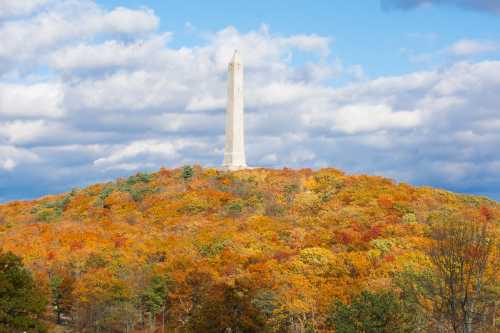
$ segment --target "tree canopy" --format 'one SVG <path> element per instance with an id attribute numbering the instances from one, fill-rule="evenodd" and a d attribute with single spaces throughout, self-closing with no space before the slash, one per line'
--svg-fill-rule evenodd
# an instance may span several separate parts
<path id="1" fill-rule="evenodd" d="M 10 252 L 4 253 L 0 252 L 0 332 L 4 333 L 23 332 L 45 332 L 46 328 L 39 319 L 44 312 L 47 302 L 45 296 L 35 283 L 29 271 L 25 269 L 22 263 L 21 258 Z"/>
<path id="2" fill-rule="evenodd" d="M 500 219 L 500 204 L 488 198 L 457 194 L 426 187 L 415 187 L 380 177 L 345 174 L 337 169 L 293 170 L 254 169 L 229 172 L 195 166 L 174 169 L 163 169 L 155 173 L 140 173 L 129 177 L 31 201 L 17 201 L 0 206 L 0 249 L 20 256 L 50 301 L 45 318 L 49 325 L 58 322 L 78 332 L 121 332 L 171 330 L 191 332 L 204 331 L 259 332 L 333 332 L 334 317 L 344 323 L 380 315 L 394 323 L 404 321 L 403 312 L 412 314 L 415 320 L 412 327 L 423 332 L 451 332 L 454 326 L 484 332 L 495 329 L 498 289 L 498 235 Z M 463 301 L 467 297 L 467 311 L 450 312 L 451 303 Z M 470 279 L 468 283 L 452 284 L 457 293 L 449 294 L 452 286 L 444 281 L 450 277 Z M 451 271 L 442 266 L 450 254 L 455 258 Z M 461 262 L 465 264 L 467 275 L 455 274 Z M 336 301 L 338 311 L 332 318 L 332 306 Z"/>

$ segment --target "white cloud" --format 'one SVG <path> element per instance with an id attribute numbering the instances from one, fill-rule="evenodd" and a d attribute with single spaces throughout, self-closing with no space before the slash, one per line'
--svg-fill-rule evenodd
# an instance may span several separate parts
<path id="1" fill-rule="evenodd" d="M 442 66 L 448 66 L 458 59 L 478 58 L 479 56 L 484 59 L 485 57 L 499 54 L 500 50 L 500 42 L 489 40 L 465 39 L 460 39 L 452 44 L 434 51 L 421 52 L 405 48 L 400 48 L 400 53 L 408 59 L 410 63 L 419 64 L 426 64 L 436 66 L 439 64 Z"/>
<path id="2" fill-rule="evenodd" d="M 15 119 L 24 118 L 35 118 L 39 117 L 48 118 L 57 118 L 64 115 L 64 110 L 62 107 L 63 94 L 61 84 L 48 82 L 31 84 L 10 84 L 0 82 L 0 119 L 5 118 L 11 118 Z"/>
<path id="3" fill-rule="evenodd" d="M 200 111 L 209 110 L 220 109 L 225 107 L 226 100 L 223 98 L 217 98 L 210 95 L 204 96 L 194 96 L 188 103 L 185 110 L 192 111 Z"/>
<path id="4" fill-rule="evenodd" d="M 282 38 L 281 41 L 285 46 L 291 46 L 303 51 L 315 52 L 319 52 L 321 55 L 326 56 L 330 53 L 330 47 L 331 39 L 316 35 L 296 35 L 286 38 Z"/>
<path id="5" fill-rule="evenodd" d="M 109 156 L 98 159 L 94 162 L 94 166 L 100 166 L 113 165 L 122 162 L 127 161 L 140 155 L 145 155 L 160 156 L 168 159 L 175 158 L 177 153 L 177 149 L 172 142 L 161 142 L 150 140 L 133 142 L 126 146 L 115 149 Z"/>
<path id="6" fill-rule="evenodd" d="M 44 58 L 46 53 L 55 47 L 59 47 L 63 43 L 71 43 L 78 40 L 91 38 L 99 34 L 118 34 L 131 35 L 145 33 L 153 31 L 158 27 L 159 21 L 152 11 L 145 9 L 135 10 L 119 7 L 109 12 L 105 12 L 92 1 L 88 0 L 73 1 L 69 0 L 50 2 L 49 7 L 31 17 L 15 20 L 8 20 L 0 26 L 0 70 L 2 69 L 1 62 L 6 62 L 12 64 L 4 67 L 10 68 L 14 64 L 23 64 L 23 62 L 31 62 L 40 63 Z"/>
<path id="7" fill-rule="evenodd" d="M 491 41 L 483 41 L 468 39 L 463 39 L 453 44 L 449 49 L 450 53 L 456 56 L 468 56 L 473 55 L 495 51 L 500 50 L 500 43 L 496 43 Z"/>
<path id="8" fill-rule="evenodd" d="M 42 6 L 48 3 L 53 0 L 0 0 L 0 19 L 3 18 L 13 16 L 18 16 L 27 15 L 31 13 Z"/>
<path id="9" fill-rule="evenodd" d="M 72 105 L 95 110 L 142 110 L 150 108 L 177 111 L 182 108 L 192 111 L 223 109 L 225 101 L 225 74 L 227 62 L 235 48 L 239 48 L 245 56 L 246 74 L 249 88 L 253 85 L 263 87 L 264 91 L 255 93 L 263 100 L 267 99 L 265 89 L 281 89 L 277 87 L 266 87 L 269 75 L 273 75 L 277 80 L 281 79 L 286 85 L 294 84 L 289 80 L 313 81 L 324 80 L 339 72 L 338 66 L 307 64 L 303 68 L 295 70 L 287 64 L 284 58 L 297 46 L 310 52 L 323 53 L 328 40 L 322 40 L 317 36 L 311 36 L 310 46 L 306 41 L 308 36 L 301 35 L 297 38 L 275 37 L 264 27 L 257 31 L 241 34 L 233 28 L 229 27 L 207 37 L 208 45 L 191 49 L 183 48 L 177 50 L 166 48 L 165 43 L 170 34 L 126 44 L 110 41 L 97 45 L 86 44 L 64 48 L 52 56 L 52 65 L 57 69 L 61 69 L 75 75 L 75 70 L 88 69 L 116 70 L 102 77 L 91 76 L 67 87 L 66 98 Z M 275 100 L 268 103 L 280 103 Z M 289 96 L 294 92 L 286 92 Z"/>
<path id="10" fill-rule="evenodd" d="M 210 36 L 209 40 L 211 44 L 207 51 L 215 52 L 216 69 L 225 70 L 227 66 L 227 61 L 231 56 L 235 49 L 240 50 L 246 66 L 253 67 L 271 67 L 271 65 L 278 65 L 276 62 L 288 58 L 293 54 L 291 49 L 315 53 L 323 56 L 329 53 L 330 38 L 314 35 L 296 35 L 288 37 L 280 37 L 270 34 L 268 27 L 264 25 L 257 31 L 251 31 L 245 34 L 241 34 L 233 27 L 226 28 Z M 285 65 L 280 62 L 280 66 Z"/>
<path id="11" fill-rule="evenodd" d="M 92 78 L 86 79 L 74 85 L 68 85 L 66 88 L 66 99 L 71 103 L 70 108 L 85 110 L 85 109 L 96 110 L 100 112 L 109 111 L 123 112 L 132 111 L 139 111 L 150 108 L 160 110 L 161 106 L 170 108 L 181 107 L 180 102 L 186 100 L 191 94 L 191 89 L 186 83 L 181 80 L 175 80 L 159 72 L 153 72 L 142 70 L 131 72 L 121 71 L 105 77 L 101 79 Z"/>
<path id="12" fill-rule="evenodd" d="M 322 86 L 300 82 L 284 81 L 286 82 L 271 81 L 266 84 L 256 88 L 248 93 L 249 98 L 248 105 L 255 108 L 260 107 L 285 106 L 306 104 L 310 101 L 316 98 L 320 102 L 326 97 L 327 99 L 332 91 L 332 89 Z"/>
<path id="13" fill-rule="evenodd" d="M 24 143 L 31 142 L 39 137 L 44 134 L 46 130 L 46 126 L 45 122 L 41 120 L 35 121 L 15 121 L 3 123 L 0 123 L 0 137 L 6 138 L 7 142 L 13 144 L 19 144 Z"/>
<path id="14" fill-rule="evenodd" d="M 339 130 L 351 134 L 372 131 L 377 131 L 383 129 L 399 129 L 414 128 L 420 124 L 420 115 L 418 111 L 399 111 L 395 112 L 389 105 L 372 105 L 354 104 L 342 108 L 336 111 L 333 116 L 333 126 Z"/>
<path id="15" fill-rule="evenodd" d="M 2 169 L 5 171 L 13 171 L 17 167 L 24 164 L 28 163 L 32 163 L 38 161 L 39 157 L 34 153 L 26 149 L 18 148 L 13 146 L 7 145 L 0 145 L 0 170 Z"/>
<path id="16" fill-rule="evenodd" d="M 134 10 L 122 7 L 118 7 L 113 10 L 100 17 L 95 17 L 90 21 L 94 24 L 93 28 L 95 32 L 100 32 L 100 31 L 116 33 L 132 34 L 156 30 L 159 24 L 159 19 L 155 16 L 154 12 L 148 9 Z"/>
<path id="17" fill-rule="evenodd" d="M 472 95 L 473 94 L 481 94 L 500 84 L 500 77 L 498 74 L 500 70 L 500 61 L 484 61 L 472 64 L 470 63 L 464 62 L 453 65 L 449 70 L 441 74 L 441 78 L 439 82 L 435 87 L 435 91 L 437 94 L 460 97 L 465 93 Z"/>
<path id="18" fill-rule="evenodd" d="M 16 166 L 16 162 L 9 158 L 8 158 L 3 161 L 2 167 L 5 171 L 9 171 L 13 170 Z"/>
<path id="19" fill-rule="evenodd" d="M 145 60 L 161 51 L 172 35 L 171 33 L 164 33 L 164 34 L 146 39 L 138 40 L 132 43 L 126 43 L 122 41 L 110 40 L 98 45 L 83 44 L 68 46 L 53 53 L 50 57 L 49 63 L 54 68 L 60 70 L 68 71 L 80 69 L 96 69 L 117 66 L 125 67 L 136 66 L 147 66 Z"/>
<path id="20" fill-rule="evenodd" d="M 94 166 L 100 168 L 104 168 L 108 170 L 113 169 L 118 169 L 133 170 L 158 165 L 158 162 L 165 161 L 174 162 L 179 159 L 179 153 L 182 149 L 191 148 L 206 148 L 203 144 L 187 139 L 181 139 L 172 141 L 146 140 L 132 142 L 126 145 L 111 148 L 111 152 L 105 157 L 100 158 L 94 161 Z"/>

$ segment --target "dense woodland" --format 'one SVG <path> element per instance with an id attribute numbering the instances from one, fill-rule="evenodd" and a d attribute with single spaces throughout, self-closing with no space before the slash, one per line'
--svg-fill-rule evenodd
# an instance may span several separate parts
<path id="1" fill-rule="evenodd" d="M 379 332 L 495 332 L 500 323 L 497 317 L 500 289 L 498 274 L 499 261 L 497 236 L 500 222 L 500 204 L 487 198 L 457 194 L 430 188 L 419 188 L 380 177 L 346 175 L 335 169 L 272 170 L 260 169 L 226 172 L 196 166 L 164 170 L 151 174 L 141 173 L 130 177 L 32 201 L 17 201 L 0 206 L 0 332 L 294 332 L 374 333 Z"/>

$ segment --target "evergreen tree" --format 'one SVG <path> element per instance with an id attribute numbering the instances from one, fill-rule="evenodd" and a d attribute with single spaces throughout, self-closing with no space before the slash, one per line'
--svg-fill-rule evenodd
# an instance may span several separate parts
<path id="1" fill-rule="evenodd" d="M 188 165 L 189 166 L 184 166 L 182 169 L 182 177 L 185 182 L 189 181 L 193 176 L 194 175 L 194 171 L 192 167 Z"/>
<path id="2" fill-rule="evenodd" d="M 46 308 L 47 302 L 46 298 L 38 288 L 29 271 L 23 267 L 21 259 L 9 251 L 8 253 L 0 253 L 0 333 L 31 332 L 46 332 L 46 328 L 40 320 L 40 318 Z"/>
<path id="3" fill-rule="evenodd" d="M 330 316 L 329 321 L 330 325 L 335 326 L 335 332 L 340 333 L 408 333 L 416 331 L 408 314 L 405 313 L 401 304 L 394 293 L 390 292 L 378 293 L 372 293 L 364 290 L 360 295 L 356 296 L 349 305 L 344 304 L 339 301 L 337 301 Z"/>

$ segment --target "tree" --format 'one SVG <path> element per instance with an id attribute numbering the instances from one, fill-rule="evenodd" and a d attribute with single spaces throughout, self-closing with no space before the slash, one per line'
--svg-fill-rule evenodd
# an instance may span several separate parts
<path id="1" fill-rule="evenodd" d="M 151 280 L 149 286 L 144 290 L 140 296 L 140 304 L 143 312 L 147 314 L 149 318 L 149 325 L 153 330 L 157 314 L 162 314 L 162 331 L 164 331 L 164 321 L 165 317 L 166 303 L 168 291 L 167 284 L 169 281 L 169 279 L 159 276 L 154 276 Z"/>
<path id="2" fill-rule="evenodd" d="M 284 186 L 284 195 L 288 206 L 290 206 L 292 203 L 296 194 L 297 193 L 298 193 L 300 189 L 298 184 L 292 183 L 294 184 L 288 184 Z"/>
<path id="3" fill-rule="evenodd" d="M 189 181 L 194 175 L 194 171 L 192 167 L 188 165 L 182 168 L 182 177 L 185 182 Z"/>
<path id="4" fill-rule="evenodd" d="M 47 304 L 46 298 L 38 288 L 29 271 L 25 269 L 20 258 L 9 251 L 8 253 L 0 253 L 0 333 L 25 332 L 46 332 L 46 328 L 40 320 Z"/>
<path id="5" fill-rule="evenodd" d="M 188 182 L 190 182 L 194 175 L 194 170 L 191 166 L 187 165 L 183 167 L 182 166 L 181 175 L 182 180 L 183 178 L 183 184 L 184 190 L 185 192 L 188 188 Z"/>
<path id="6" fill-rule="evenodd" d="M 128 271 L 123 265 L 117 271 L 111 272 L 107 269 L 103 268 L 90 271 L 83 276 L 81 281 L 77 284 L 74 292 L 76 300 L 74 307 L 74 314 L 75 324 L 79 332 L 85 332 L 89 331 L 100 332 L 122 332 L 126 333 L 131 332 L 140 319 L 140 312 L 137 306 L 137 286 L 133 283 L 139 272 Z M 120 265 L 119 260 L 116 260 L 108 265 Z"/>
<path id="7" fill-rule="evenodd" d="M 235 219 L 242 213 L 243 209 L 243 205 L 238 200 L 237 202 L 233 202 L 228 205 L 226 211 L 227 209 L 227 215 Z"/>
<path id="8" fill-rule="evenodd" d="M 428 250 L 428 254 L 433 265 L 437 279 L 443 305 L 442 313 L 449 322 L 456 333 L 472 333 L 474 325 L 479 323 L 485 318 L 480 314 L 484 311 L 485 303 L 485 289 L 493 280 L 495 274 L 488 275 L 488 268 L 493 268 L 489 259 L 495 241 L 493 232 L 491 232 L 488 219 L 477 218 L 473 219 L 465 217 L 457 213 L 445 210 L 431 215 L 430 237 L 433 241 Z"/>
<path id="9" fill-rule="evenodd" d="M 431 242 L 426 251 L 427 261 L 422 257 L 425 266 L 417 269 L 408 267 L 397 275 L 395 282 L 402 292 L 408 312 L 422 314 L 421 322 L 426 324 L 428 331 L 467 333 L 473 332 L 490 325 L 495 328 L 495 311 L 496 301 L 499 296 L 498 284 L 495 280 L 498 265 L 493 261 L 498 260 L 492 252 L 495 241 L 494 234 L 489 225 L 489 219 L 476 214 L 475 219 L 467 218 L 461 214 L 447 210 L 443 210 L 432 213 L 429 219 L 430 225 L 428 234 Z M 488 320 L 489 315 L 492 320 Z"/>
<path id="10" fill-rule="evenodd" d="M 395 285 L 401 292 L 401 299 L 404 306 L 404 311 L 412 314 L 415 325 L 424 331 L 433 332 L 441 332 L 444 325 L 442 313 L 443 303 L 440 292 L 438 280 L 432 269 L 428 267 L 428 263 L 426 263 L 425 268 L 420 270 L 416 270 L 410 267 L 406 267 L 403 271 L 397 273 L 394 279 Z"/>
<path id="11" fill-rule="evenodd" d="M 252 303 L 251 299 L 243 288 L 229 286 L 223 283 L 220 283 L 213 286 L 202 298 L 200 302 L 193 309 L 190 323 L 190 327 L 193 332 L 205 332 L 209 333 L 228 332 L 239 332 L 243 333 L 262 332 L 265 326 L 264 317 Z"/>
<path id="12" fill-rule="evenodd" d="M 58 324 L 61 324 L 63 315 L 70 315 L 73 305 L 73 295 L 74 283 L 75 281 L 73 277 L 67 274 L 63 276 L 57 275 L 52 276 L 50 283 L 51 290 L 52 294 L 52 305 L 56 314 L 56 319 Z"/>
<path id="13" fill-rule="evenodd" d="M 391 292 L 373 293 L 364 290 L 360 295 L 354 297 L 351 304 L 347 305 L 337 300 L 330 314 L 328 321 L 330 325 L 334 327 L 336 333 L 398 333 L 415 332 L 416 330 L 409 317 L 409 315 L 404 313 L 402 305 L 395 294 Z"/>

